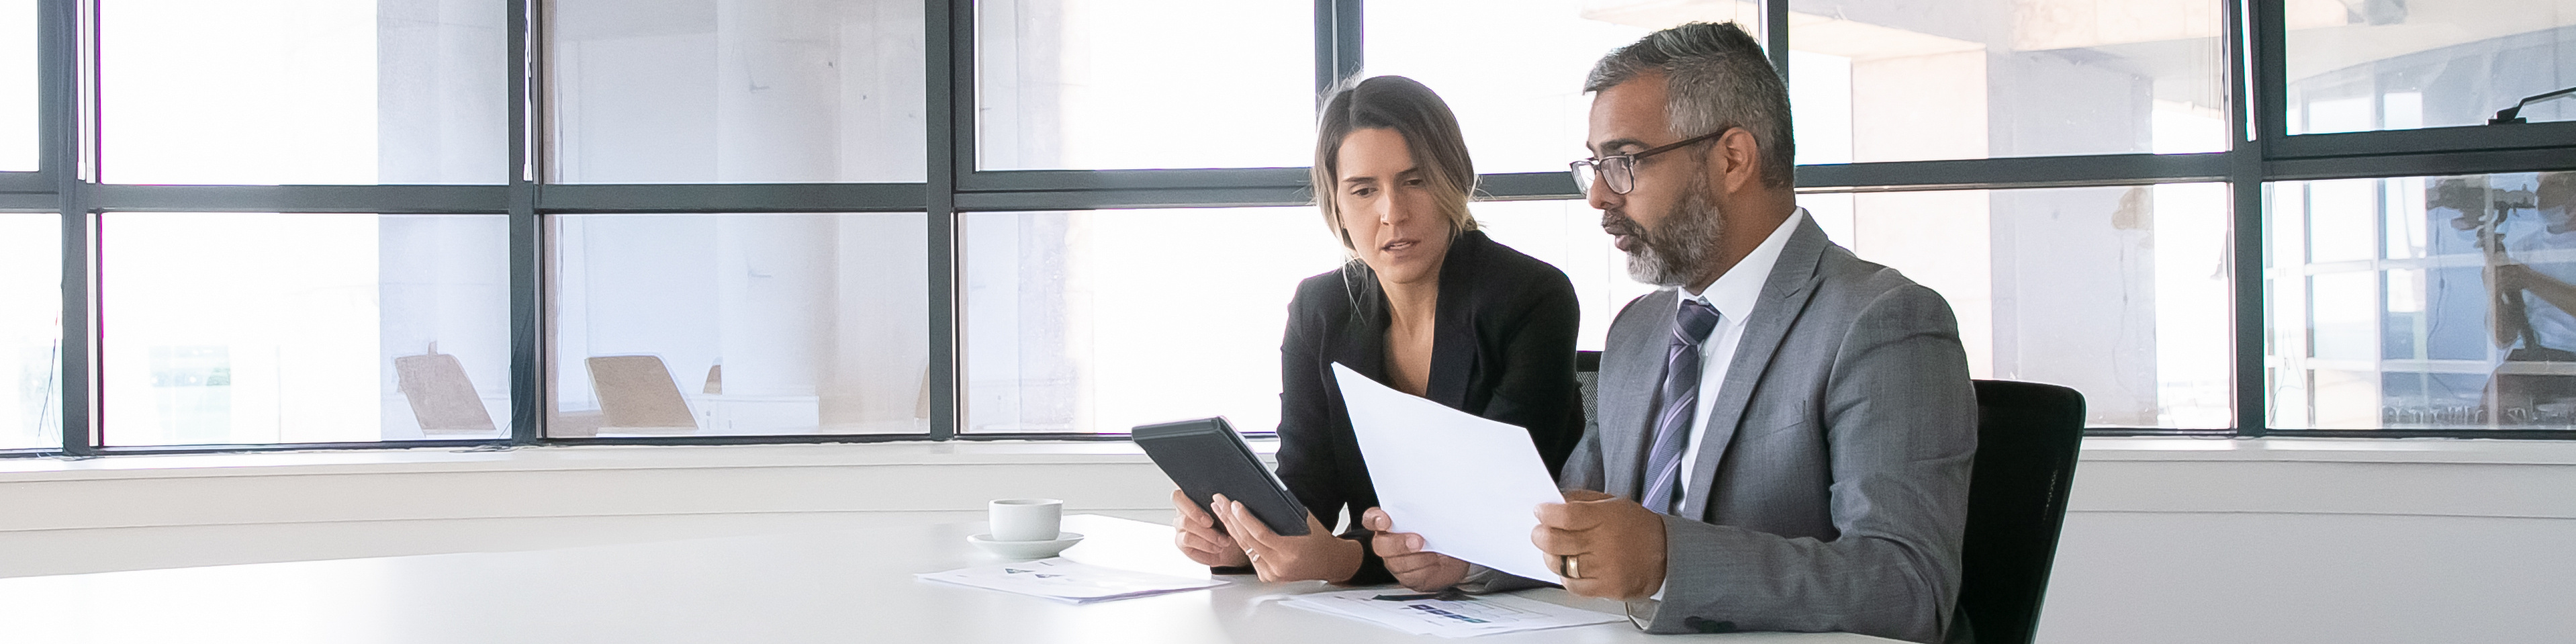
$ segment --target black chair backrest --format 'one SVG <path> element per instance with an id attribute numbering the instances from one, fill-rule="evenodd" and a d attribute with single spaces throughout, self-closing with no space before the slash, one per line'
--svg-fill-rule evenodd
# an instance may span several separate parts
<path id="1" fill-rule="evenodd" d="M 1978 447 L 1974 462 L 1962 562 L 1963 576 L 1958 603 L 1977 644 L 2027 644 L 2033 641 L 2062 524 L 2080 445 L 2085 416 L 2083 396 L 2071 388 L 2037 383 L 1979 380 L 1974 385 L 1979 405 Z"/>

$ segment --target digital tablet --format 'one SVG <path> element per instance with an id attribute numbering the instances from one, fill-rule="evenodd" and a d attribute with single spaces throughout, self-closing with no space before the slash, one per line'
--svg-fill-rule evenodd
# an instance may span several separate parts
<path id="1" fill-rule="evenodd" d="M 1221 493 L 1242 504 L 1276 534 L 1294 536 L 1308 534 L 1307 511 L 1274 473 L 1260 463 L 1243 439 L 1222 417 L 1138 426 L 1132 429 L 1132 438 L 1201 510 L 1210 511 L 1213 496 Z"/>

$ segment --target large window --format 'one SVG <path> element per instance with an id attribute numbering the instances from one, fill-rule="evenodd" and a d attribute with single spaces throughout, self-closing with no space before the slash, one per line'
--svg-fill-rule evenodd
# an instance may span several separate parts
<path id="1" fill-rule="evenodd" d="M 2576 5 L 2524 0 L 2432 0 L 2355 2 L 2287 1 L 2287 122 L 2290 133 L 2326 133 L 2478 125 L 2522 98 L 2576 85 Z M 2576 105 L 2564 101 L 2539 104 L 2519 114 L 2530 121 L 2560 121 L 2576 117 Z"/>
<path id="2" fill-rule="evenodd" d="M 35 0 L 0 0 L 0 171 L 32 171 L 38 169 L 39 151 L 37 60 L 37 13 Z"/>
<path id="3" fill-rule="evenodd" d="M 107 445 L 317 443 L 499 437 L 510 413 L 505 221 L 498 215 L 112 213 L 103 217 L 99 306 L 103 342 L 99 360 L 104 438 Z"/>
<path id="4" fill-rule="evenodd" d="M 569 183 L 914 182 L 924 179 L 922 5 L 918 0 L 560 0 L 546 3 L 553 111 L 551 156 L 554 181 Z"/>
<path id="5" fill-rule="evenodd" d="M 0 0 L 0 453 L 83 455 L 272 448 L 1110 438 L 1140 423 L 1223 414 L 1250 432 L 1276 427 L 1280 339 L 1293 288 L 1347 259 L 1322 226 L 1307 184 L 1318 90 L 1356 75 L 1405 74 L 1442 93 L 1459 116 L 1481 176 L 1473 212 L 1491 238 L 1559 267 L 1574 282 L 1583 315 L 1577 349 L 1596 350 L 1617 310 L 1643 293 L 1566 172 L 1588 128 L 1584 73 L 1608 50 L 1683 21 L 1738 21 L 1785 72 L 1793 103 L 1798 199 L 1835 242 L 1941 292 L 1955 310 L 1975 376 L 2066 384 L 2084 393 L 2095 431 L 2126 434 L 2576 437 L 2575 260 L 2569 171 L 2576 171 L 2576 99 L 2538 102 L 2491 126 L 2498 109 L 2576 84 L 2576 15 L 2560 3 L 2495 0 L 1331 0 L 395 0 L 369 1 Z"/>
<path id="6" fill-rule="evenodd" d="M 564 215 L 551 218 L 550 343 L 553 353 L 551 436 L 916 434 L 925 432 L 928 373 L 925 228 L 920 214 L 787 214 Z"/>
<path id="7" fill-rule="evenodd" d="M 2220 38 L 2224 4 L 2215 0 L 1793 0 L 1789 4 L 1791 74 L 1802 164 L 2093 154 L 2214 152 L 2227 149 L 2225 59 Z"/>
<path id="8" fill-rule="evenodd" d="M 2096 427 L 2218 429 L 2231 426 L 2227 197 L 2225 185 L 2203 183 L 2141 186 L 1804 195 L 1800 201 L 1834 237 L 1861 257 L 1890 266 L 1943 295 L 1956 313 L 1973 377 L 2061 383 L 2085 393 L 2089 424 Z"/>
<path id="9" fill-rule="evenodd" d="M 1280 366 L 1278 351 L 1287 319 L 1287 300 L 1302 279 L 1332 271 L 1341 263 L 1342 252 L 1311 207 L 1254 209 L 972 213 L 962 217 L 964 331 L 965 433 L 1122 432 L 1135 425 L 1225 414 L 1240 428 L 1258 432 L 1277 425 Z"/>
<path id="10" fill-rule="evenodd" d="M 61 371 L 59 217 L 53 214 L 0 212 L 0 450 L 59 445 Z"/>
<path id="11" fill-rule="evenodd" d="M 1652 31 L 1690 20 L 1737 21 L 1760 28 L 1759 5 L 1731 1 L 1703 2 L 1564 0 L 1436 0 L 1369 3 L 1366 8 L 1367 75 L 1396 74 L 1417 79 L 1440 93 L 1460 119 L 1478 170 L 1486 173 L 1560 170 L 1572 159 L 1588 156 L 1583 147 L 1589 98 L 1581 92 L 1583 78 L 1595 59 Z"/>
<path id="12" fill-rule="evenodd" d="M 98 43 L 101 177 L 113 183 L 201 184 L 497 184 L 507 180 L 506 16 L 504 0 L 387 0 L 379 2 L 116 0 L 99 3 Z"/>
<path id="13" fill-rule="evenodd" d="M 2554 172 L 2278 182 L 2269 186 L 2270 260 L 2273 425 L 2286 428 L 2351 429 L 2470 427 L 2564 428 L 2576 421 L 2576 261 L 2576 173 Z"/>
<path id="14" fill-rule="evenodd" d="M 993 170 L 1056 169 L 1287 167 L 1309 164 L 1312 126 L 1312 3 L 1289 1 L 1210 2 L 1203 0 L 981 0 L 975 2 L 976 166 Z"/>

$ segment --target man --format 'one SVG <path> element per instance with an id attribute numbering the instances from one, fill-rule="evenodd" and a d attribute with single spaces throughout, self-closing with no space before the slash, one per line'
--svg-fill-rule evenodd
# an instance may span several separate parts
<path id="1" fill-rule="evenodd" d="M 2576 360 L 2576 280 L 2576 208 L 2576 172 L 2541 172 L 2532 203 L 2538 224 L 2510 236 L 2503 244 L 2508 252 L 2489 254 L 2492 289 L 2488 295 L 2496 340 L 2506 355 L 2490 377 L 2485 403 L 2494 422 L 2517 424 L 2565 424 L 2564 412 L 2548 414 L 2541 405 L 2557 406 L 2576 396 L 2576 377 L 2535 371 Z M 2484 181 L 2462 186 L 2465 203 L 2446 204 L 2456 208 L 2467 206 L 2455 225 L 2478 230 L 2480 225 L 2466 216 L 2472 212 L 2486 214 L 2493 198 Z M 2493 215 L 2500 220 L 2507 211 L 2496 207 Z"/>
<path id="2" fill-rule="evenodd" d="M 1628 600 L 1631 619 L 1650 632 L 1843 631 L 1926 642 L 1966 633 L 1952 623 L 1975 429 L 1975 401 L 1954 317 L 1939 295 L 1836 245 L 1795 205 L 1786 90 L 1755 41 L 1736 25 L 1695 23 L 1657 32 L 1600 60 L 1590 75 L 1590 148 L 1597 156 L 1575 166 L 1637 279 L 1674 288 L 1639 297 L 1618 314 L 1609 330 L 1601 363 L 1598 418 L 1565 466 L 1566 503 L 1541 505 L 1534 541 L 1575 594 Z M 1387 515 L 1371 511 L 1374 545 L 1398 578 L 1414 588 L 1511 585 L 1501 574 L 1420 550 L 1420 535 L 1395 533 Z"/>

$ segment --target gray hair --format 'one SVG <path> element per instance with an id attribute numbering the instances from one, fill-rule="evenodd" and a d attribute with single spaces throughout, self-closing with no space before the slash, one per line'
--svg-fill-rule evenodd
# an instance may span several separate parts
<path id="1" fill-rule="evenodd" d="M 1760 151 L 1759 167 L 1768 187 L 1790 186 L 1795 171 L 1790 108 L 1785 86 L 1757 41 L 1736 23 L 1691 22 L 1652 33 L 1633 43 L 1613 51 L 1598 61 L 1585 80 L 1584 92 L 1596 93 L 1651 72 L 1663 74 L 1667 92 L 1667 119 L 1679 135 L 1689 137 L 1741 126 L 1752 133 Z"/>

